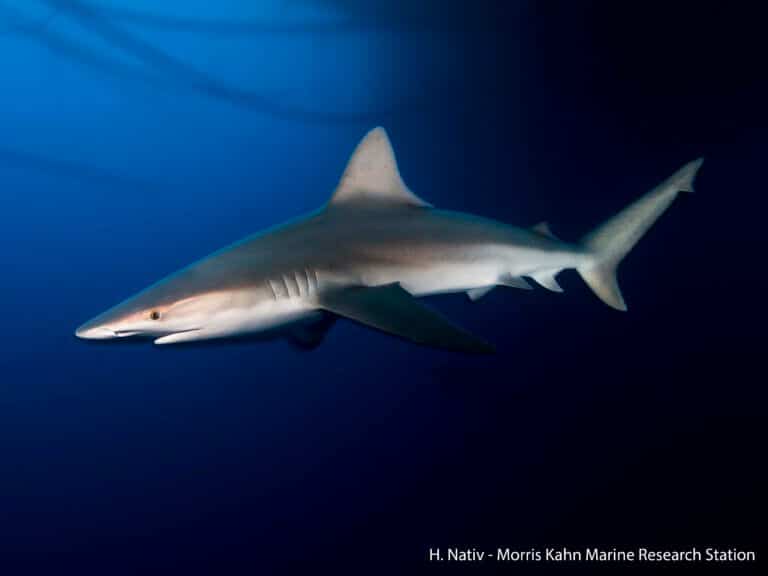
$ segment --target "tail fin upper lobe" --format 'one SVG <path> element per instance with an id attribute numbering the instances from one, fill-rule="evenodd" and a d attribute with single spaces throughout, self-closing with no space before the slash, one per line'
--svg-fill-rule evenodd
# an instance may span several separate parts
<path id="1" fill-rule="evenodd" d="M 692 192 L 694 179 L 704 159 L 700 158 L 685 165 L 659 185 L 582 238 L 581 243 L 593 256 L 588 263 L 578 268 L 578 272 L 598 297 L 609 306 L 622 311 L 627 309 L 617 281 L 616 272 L 618 265 L 638 241 L 671 204 L 680 191 Z"/>

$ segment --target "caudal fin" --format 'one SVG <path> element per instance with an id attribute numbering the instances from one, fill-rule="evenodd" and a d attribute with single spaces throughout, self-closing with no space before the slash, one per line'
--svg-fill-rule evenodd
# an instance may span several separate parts
<path id="1" fill-rule="evenodd" d="M 637 242 L 666 210 L 681 191 L 693 192 L 693 183 L 697 172 L 703 161 L 702 157 L 685 165 L 659 185 L 582 238 L 581 242 L 593 256 L 588 263 L 578 268 L 578 272 L 598 297 L 609 306 L 622 311 L 627 309 L 617 281 L 616 271 L 619 264 Z"/>

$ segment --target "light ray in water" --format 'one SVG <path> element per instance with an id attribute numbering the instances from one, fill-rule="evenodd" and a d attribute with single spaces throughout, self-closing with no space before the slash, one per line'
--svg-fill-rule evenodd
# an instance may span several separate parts
<path id="1" fill-rule="evenodd" d="M 340 33 L 374 31 L 394 29 L 400 30 L 426 27 L 424 22 L 392 22 L 387 20 L 379 21 L 366 20 L 361 18 L 346 18 L 338 20 L 294 21 L 286 21 L 282 22 L 251 19 L 219 18 L 202 18 L 147 12 L 128 8 L 109 6 L 99 6 L 98 11 L 113 20 L 118 20 L 124 23 L 159 29 L 179 31 L 216 36 L 303 35 L 335 35 Z"/>
<path id="2" fill-rule="evenodd" d="M 69 14 L 86 28 L 110 44 L 155 70 L 171 76 L 177 81 L 213 98 L 283 119 L 312 123 L 351 124 L 366 124 L 378 121 L 406 108 L 400 104 L 376 111 L 363 111 L 355 113 L 313 110 L 278 102 L 256 92 L 245 90 L 225 84 L 183 61 L 136 37 L 110 20 L 88 4 L 79 0 L 42 0 L 47 4 Z M 106 63 L 104 58 L 91 51 L 87 53 L 83 46 L 78 47 L 69 42 L 65 51 L 71 56 L 76 53 L 79 60 L 85 57 L 89 62 L 104 67 Z M 38 34 L 44 43 L 52 44 L 49 32 L 44 30 Z M 52 43 L 62 45 L 60 36 Z"/>
<path id="3" fill-rule="evenodd" d="M 51 7 L 46 15 L 36 19 L 31 19 L 25 21 L 16 17 L 10 18 L 5 18 L 6 22 L 4 26 L 0 28 L 0 35 L 19 33 L 25 33 L 31 30 L 35 30 L 44 31 L 56 18 L 61 13 L 57 7 Z M 0 16 L 5 11 L 6 14 L 11 11 L 2 3 L 0 3 Z"/>

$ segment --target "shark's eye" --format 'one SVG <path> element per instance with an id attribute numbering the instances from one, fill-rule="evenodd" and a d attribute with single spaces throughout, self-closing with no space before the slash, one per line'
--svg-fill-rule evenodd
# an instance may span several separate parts
<path id="1" fill-rule="evenodd" d="M 150 314 L 150 318 L 153 320 L 159 320 L 161 316 L 159 311 L 155 310 L 153 310 Z"/>

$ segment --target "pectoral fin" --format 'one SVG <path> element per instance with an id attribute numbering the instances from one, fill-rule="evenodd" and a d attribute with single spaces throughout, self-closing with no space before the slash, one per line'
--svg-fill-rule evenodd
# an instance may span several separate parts
<path id="1" fill-rule="evenodd" d="M 397 283 L 378 287 L 352 287 L 336 289 L 325 292 L 320 298 L 320 305 L 325 309 L 338 315 L 385 332 L 423 345 L 452 350 L 473 353 L 490 353 L 494 351 L 493 346 L 454 325 L 438 313 L 420 303 Z"/>

